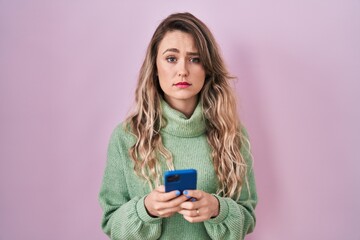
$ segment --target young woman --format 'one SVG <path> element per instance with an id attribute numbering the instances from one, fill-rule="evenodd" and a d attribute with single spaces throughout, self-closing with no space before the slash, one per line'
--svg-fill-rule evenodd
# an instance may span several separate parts
<path id="1" fill-rule="evenodd" d="M 189 13 L 179 13 L 171 15 L 162 21 L 156 30 L 150 42 L 139 76 L 135 95 L 136 105 L 133 113 L 113 131 L 109 145 L 107 163 L 99 198 L 104 213 L 102 223 L 103 231 L 113 239 L 243 239 L 246 234 L 253 231 L 255 224 L 255 215 L 254 210 L 257 200 L 249 143 L 246 131 L 238 119 L 234 95 L 229 84 L 230 77 L 225 67 L 214 38 L 204 23 Z M 197 190 L 186 190 L 182 196 L 179 191 L 165 192 L 163 184 L 163 174 L 165 170 L 196 168 L 198 176 Z M 186 201 L 192 197 L 197 201 Z"/>

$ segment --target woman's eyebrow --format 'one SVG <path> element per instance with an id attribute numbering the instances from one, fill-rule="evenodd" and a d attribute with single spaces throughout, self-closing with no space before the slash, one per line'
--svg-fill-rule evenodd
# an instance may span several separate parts
<path id="1" fill-rule="evenodd" d="M 180 53 L 180 51 L 176 48 L 169 48 L 165 50 L 162 54 L 165 54 L 167 52 L 171 52 Z M 197 56 L 200 54 L 197 52 L 188 52 L 185 54 L 192 56 Z"/>
<path id="2" fill-rule="evenodd" d="M 179 53 L 180 51 L 176 48 L 168 48 L 170 49 L 166 49 L 162 54 L 165 54 L 167 52 L 174 52 Z"/>
<path id="3" fill-rule="evenodd" d="M 187 52 L 187 55 L 192 56 L 199 56 L 199 53 L 197 52 Z"/>

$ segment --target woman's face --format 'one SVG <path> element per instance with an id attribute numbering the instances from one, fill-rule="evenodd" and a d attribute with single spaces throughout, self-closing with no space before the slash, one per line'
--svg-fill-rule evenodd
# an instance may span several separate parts
<path id="1" fill-rule="evenodd" d="M 167 32 L 159 45 L 156 62 L 157 66 L 157 72 L 161 89 L 163 90 L 165 99 L 172 107 L 188 105 L 195 106 L 197 102 L 197 95 L 201 90 L 205 81 L 205 71 L 200 59 L 198 50 L 195 45 L 195 42 L 191 34 L 176 30 Z"/>

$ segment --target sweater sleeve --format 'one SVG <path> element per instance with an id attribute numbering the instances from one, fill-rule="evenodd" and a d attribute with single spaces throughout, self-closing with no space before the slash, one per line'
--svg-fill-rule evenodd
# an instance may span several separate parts
<path id="1" fill-rule="evenodd" d="M 122 239 L 158 239 L 161 234 L 161 226 L 162 222 L 161 218 L 152 218 L 147 213 L 144 204 L 144 200 L 145 196 L 139 196 L 131 198 L 129 196 L 124 169 L 124 163 L 127 157 L 127 150 L 124 144 L 120 144 L 119 134 L 121 126 L 119 126 L 113 133 L 111 137 L 108 149 L 107 160 L 101 188 L 99 195 L 99 201 L 103 210 L 102 227 L 103 231 L 113 240 Z"/>
<path id="2" fill-rule="evenodd" d="M 218 216 L 209 220 L 204 222 L 207 231 L 211 239 L 226 239 L 233 240 L 244 239 L 245 235 L 252 232 L 255 226 L 256 220 L 255 213 L 255 209 L 257 202 L 257 196 L 254 175 L 252 162 L 252 158 L 250 152 L 250 147 L 246 130 L 242 130 L 243 135 L 246 140 L 241 148 L 241 152 L 247 163 L 247 176 L 248 185 L 245 181 L 241 193 L 240 198 L 237 200 L 223 197 L 213 194 L 219 200 L 220 206 L 220 212 Z"/>

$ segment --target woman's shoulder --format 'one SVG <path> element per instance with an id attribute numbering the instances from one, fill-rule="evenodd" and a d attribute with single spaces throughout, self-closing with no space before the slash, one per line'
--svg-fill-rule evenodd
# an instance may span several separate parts
<path id="1" fill-rule="evenodd" d="M 244 138 L 248 140 L 249 140 L 249 134 L 247 129 L 242 123 L 239 128 L 239 132 L 243 139 Z"/>
<path id="2" fill-rule="evenodd" d="M 246 128 L 242 123 L 239 128 L 240 139 L 241 143 L 241 152 L 247 159 L 250 155 L 251 157 L 251 147 L 249 134 Z"/>
<path id="3" fill-rule="evenodd" d="M 116 125 L 112 132 L 111 137 L 112 140 L 116 140 L 122 142 L 131 142 L 135 140 L 135 137 L 131 130 L 131 127 L 129 123 L 125 121 L 123 121 Z"/>

